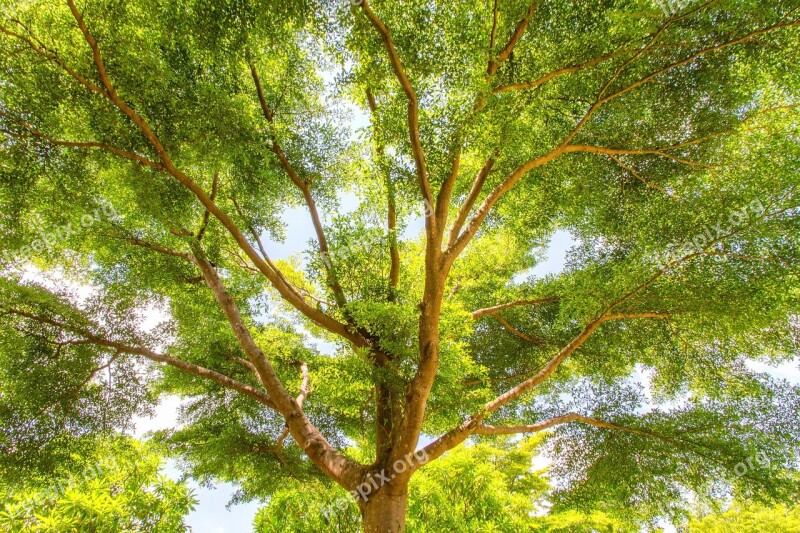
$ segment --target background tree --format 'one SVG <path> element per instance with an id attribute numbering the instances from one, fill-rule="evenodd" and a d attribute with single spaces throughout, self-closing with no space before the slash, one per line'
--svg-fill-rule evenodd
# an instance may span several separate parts
<path id="1" fill-rule="evenodd" d="M 61 532 L 88 531 L 101 533 L 146 531 L 169 532 L 187 531 L 183 518 L 194 507 L 195 499 L 184 483 L 176 483 L 159 472 L 163 464 L 162 456 L 150 446 L 128 439 L 99 439 L 87 444 L 83 454 L 74 454 L 71 459 L 58 467 L 56 472 L 44 477 L 4 480 L 0 514 L 0 529 L 9 532 Z"/>
<path id="2" fill-rule="evenodd" d="M 648 0 L 572 1 L 393 2 L 192 0 L 6 2 L 0 32 L 0 129 L 3 135 L 0 229 L 4 267 L 0 294 L 4 472 L 47 471 L 82 436 L 124 428 L 162 392 L 186 397 L 183 427 L 162 436 L 197 478 L 236 480 L 244 498 L 264 497 L 288 476 L 303 481 L 325 476 L 349 491 L 371 484 L 376 488 L 358 502 L 365 531 L 403 531 L 409 481 L 416 470 L 471 437 L 555 430 L 549 452 L 559 479 L 553 510 L 616 509 L 639 521 L 683 514 L 688 495 L 713 496 L 732 489 L 740 498 L 781 498 L 792 492 L 798 457 L 798 390 L 753 371 L 747 361 L 782 362 L 797 356 L 798 248 L 798 7 L 791 1 L 699 0 L 668 15 Z M 286 262 L 270 257 L 270 243 L 283 235 L 281 212 L 299 204 L 315 228 L 307 253 Z M 576 242 L 564 273 L 542 279 L 530 274 L 539 252 L 556 229 L 569 230 Z M 157 327 L 144 331 L 141 316 L 156 305 L 169 317 Z M 48 285 L 31 278 L 30 266 L 61 275 Z M 770 468 L 736 468 L 759 453 L 768 457 Z M 342 452 L 354 442 L 372 453 L 361 460 Z M 345 197 L 359 200 L 355 212 L 336 215 Z M 314 338 L 332 343 L 331 354 L 315 349 Z M 347 122 L 370 117 L 355 133 Z"/>
<path id="3" fill-rule="evenodd" d="M 693 533 L 732 533 L 738 531 L 751 531 L 755 533 L 778 531 L 783 531 L 790 533 L 800 531 L 800 509 L 797 505 L 790 507 L 779 505 L 773 507 L 761 505 L 735 503 L 731 508 L 724 512 L 695 517 L 689 522 L 686 531 Z"/>

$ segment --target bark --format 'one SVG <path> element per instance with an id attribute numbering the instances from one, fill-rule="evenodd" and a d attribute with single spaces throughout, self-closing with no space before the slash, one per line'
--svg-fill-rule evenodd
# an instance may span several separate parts
<path id="1" fill-rule="evenodd" d="M 398 487 L 388 485 L 383 487 L 366 502 L 359 505 L 363 522 L 363 529 L 365 533 L 403 533 L 405 529 L 405 519 L 407 503 L 407 486 Z"/>

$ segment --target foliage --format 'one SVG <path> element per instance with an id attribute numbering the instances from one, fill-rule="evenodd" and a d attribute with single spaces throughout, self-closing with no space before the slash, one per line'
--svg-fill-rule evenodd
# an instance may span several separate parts
<path id="1" fill-rule="evenodd" d="M 788 501 L 800 461 L 799 389 L 753 369 L 797 360 L 800 335 L 800 130 L 800 31 L 796 0 L 712 0 L 686 3 L 667 16 L 654 0 L 457 2 L 305 0 L 99 0 L 95 1 L 1 0 L 0 25 L 0 478 L 52 475 L 65 458 L 91 452 L 87 437 L 128 429 L 134 416 L 152 411 L 161 394 L 177 394 L 185 400 L 179 425 L 155 436 L 200 482 L 233 481 L 241 488 L 236 500 L 276 499 L 333 481 L 350 490 L 424 440 L 440 453 L 468 440 L 469 451 L 440 460 L 485 491 L 476 508 L 448 508 L 442 523 L 481 524 L 483 510 L 505 528 L 524 501 L 498 493 L 512 482 L 474 463 L 501 453 L 481 446 L 488 434 L 555 432 L 544 451 L 553 461 L 553 510 L 564 522 L 597 511 L 645 524 L 686 517 L 691 500 L 732 495 L 750 501 Z M 272 253 L 297 213 L 309 219 L 314 233 L 302 252 L 283 258 Z M 536 270 L 553 235 L 571 236 L 566 269 L 542 277 Z M 761 452 L 771 466 L 737 475 L 736 466 Z M 431 501 L 454 502 L 440 485 L 416 485 Z M 433 512 L 417 497 L 408 522 Z M 443 473 L 435 462 L 417 474 L 432 479 Z"/>
<path id="2" fill-rule="evenodd" d="M 4 486 L 0 514 L 0 530 L 12 532 L 95 532 L 99 533 L 130 532 L 186 532 L 184 517 L 194 508 L 195 498 L 185 484 L 174 482 L 161 473 L 163 462 L 161 454 L 152 447 L 130 439 L 116 438 L 96 443 L 91 455 L 71 457 L 76 464 L 70 469 L 62 467 L 50 476 L 34 479 L 18 479 Z"/>
<path id="3" fill-rule="evenodd" d="M 778 531 L 789 533 L 797 533 L 800 529 L 800 506 L 787 507 L 782 505 L 774 506 L 766 506 L 740 503 L 732 506 L 726 512 L 695 517 L 689 522 L 686 529 L 687 533 L 731 533 L 745 531 L 755 533 L 768 533 Z"/>

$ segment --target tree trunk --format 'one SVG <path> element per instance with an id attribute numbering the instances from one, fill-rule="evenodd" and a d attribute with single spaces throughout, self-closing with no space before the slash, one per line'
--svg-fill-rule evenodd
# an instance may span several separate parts
<path id="1" fill-rule="evenodd" d="M 363 522 L 364 533 L 403 533 L 405 529 L 405 520 L 407 500 L 407 490 L 403 490 L 398 494 L 392 494 L 390 489 L 394 487 L 384 487 L 384 489 L 371 496 L 367 502 L 360 505 Z"/>

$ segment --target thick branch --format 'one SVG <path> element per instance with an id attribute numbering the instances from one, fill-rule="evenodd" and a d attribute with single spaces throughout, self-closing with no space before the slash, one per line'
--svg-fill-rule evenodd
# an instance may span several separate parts
<path id="1" fill-rule="evenodd" d="M 426 217 L 426 222 L 433 218 L 440 222 L 436 228 L 431 228 L 432 223 L 427 223 L 428 231 L 425 266 L 425 285 L 419 321 L 419 338 L 420 360 L 416 374 L 406 389 L 405 400 L 405 416 L 402 420 L 396 439 L 395 453 L 400 456 L 415 449 L 424 419 L 427 400 L 438 372 L 439 354 L 439 322 L 444 286 L 449 269 L 458 252 L 452 254 L 453 248 L 466 246 L 466 239 L 461 246 L 458 241 L 443 254 L 441 245 L 450 197 L 458 173 L 461 145 L 460 139 L 453 160 L 452 170 L 443 184 L 437 199 L 435 217 Z M 537 0 L 529 8 L 505 46 L 496 59 L 490 59 L 486 77 L 492 78 L 502 62 L 509 58 L 514 48 L 521 38 L 539 4 Z M 468 203 L 474 202 L 494 161 L 484 165 L 485 174 L 475 179 L 481 183 L 474 185 Z M 473 115 L 485 105 L 486 98 L 479 95 L 474 105 Z M 477 231 L 478 221 L 472 230 Z M 465 211 L 469 213 L 469 206 Z"/>
<path id="2" fill-rule="evenodd" d="M 357 482 L 360 467 L 342 455 L 332 447 L 316 427 L 308 420 L 301 407 L 300 403 L 287 392 L 265 355 L 255 342 L 243 320 L 233 299 L 228 293 L 214 268 L 204 257 L 198 242 L 195 246 L 196 263 L 227 318 L 236 338 L 250 361 L 255 367 L 262 382 L 272 398 L 277 409 L 283 416 L 294 439 L 321 470 L 338 483 L 349 489 Z"/>
<path id="3" fill-rule="evenodd" d="M 509 58 L 515 47 L 525 33 L 530 21 L 541 2 L 537 1 L 531 4 L 522 19 L 518 22 L 514 31 L 504 47 L 495 59 L 490 60 L 487 70 L 487 74 L 491 76 L 495 74 L 501 63 Z"/>
<path id="4" fill-rule="evenodd" d="M 344 487 L 350 489 L 360 478 L 360 467 L 337 452 L 308 420 L 293 398 L 288 394 L 264 355 L 252 339 L 232 299 L 225 290 L 213 267 L 203 257 L 199 242 L 194 242 L 196 263 L 227 317 L 237 339 L 250 360 L 256 367 L 279 412 L 284 416 L 294 438 L 304 449 L 313 462 L 326 474 Z M 97 43 L 89 31 L 73 0 L 68 0 L 68 4 L 87 42 L 92 50 L 96 68 L 111 101 L 137 125 L 156 150 L 166 169 L 194 194 L 209 211 L 228 229 L 240 247 L 280 292 L 283 297 L 310 318 L 330 331 L 337 333 L 358 345 L 368 344 L 360 335 L 350 332 L 347 327 L 320 311 L 310 306 L 284 283 L 246 240 L 237 226 L 216 205 L 195 182 L 175 167 L 161 142 L 143 118 L 139 115 L 118 96 L 106 72 Z"/>
<path id="5" fill-rule="evenodd" d="M 711 168 L 711 165 L 691 161 L 679 158 L 666 152 L 672 150 L 687 146 L 690 141 L 677 145 L 662 148 L 650 149 L 617 149 L 597 146 L 579 145 L 570 145 L 565 148 L 565 153 L 580 152 L 585 152 L 606 155 L 613 159 L 620 155 L 654 155 L 672 160 L 678 163 L 696 167 Z"/>

